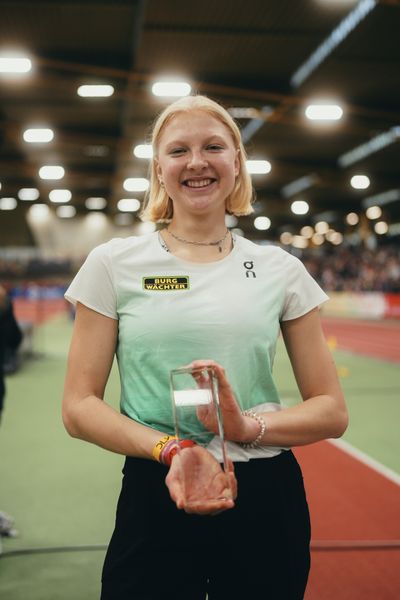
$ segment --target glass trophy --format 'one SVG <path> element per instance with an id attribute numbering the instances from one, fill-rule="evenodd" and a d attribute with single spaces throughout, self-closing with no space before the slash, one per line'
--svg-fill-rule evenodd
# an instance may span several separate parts
<path id="1" fill-rule="evenodd" d="M 217 379 L 211 368 L 199 368 L 183 367 L 170 371 L 171 394 L 175 427 L 175 435 L 180 439 L 189 439 L 199 445 L 193 448 L 183 448 L 178 451 L 181 474 L 181 481 L 186 504 L 193 506 L 206 503 L 212 505 L 216 501 L 232 499 L 233 495 L 230 482 L 228 458 L 224 438 L 223 424 L 219 400 Z M 212 457 L 207 448 L 212 441 Z"/>

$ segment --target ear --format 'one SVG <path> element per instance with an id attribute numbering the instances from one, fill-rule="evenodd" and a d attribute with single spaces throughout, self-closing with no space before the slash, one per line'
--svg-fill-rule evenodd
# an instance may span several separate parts
<path id="1" fill-rule="evenodd" d="M 161 167 L 158 160 L 156 158 L 152 159 L 154 160 L 155 171 L 159 179 L 162 178 L 162 172 Z"/>

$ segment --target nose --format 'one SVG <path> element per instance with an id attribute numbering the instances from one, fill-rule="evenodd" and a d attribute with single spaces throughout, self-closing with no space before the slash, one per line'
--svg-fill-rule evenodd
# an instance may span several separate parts
<path id="1" fill-rule="evenodd" d="M 205 168 L 208 164 L 208 163 L 202 152 L 199 150 L 194 150 L 189 154 L 187 166 L 190 169 L 200 169 Z"/>

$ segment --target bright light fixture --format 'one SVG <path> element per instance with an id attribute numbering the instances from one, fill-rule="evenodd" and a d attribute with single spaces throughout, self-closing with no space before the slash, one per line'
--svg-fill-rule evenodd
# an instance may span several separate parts
<path id="1" fill-rule="evenodd" d="M 323 235 L 319 233 L 314 233 L 311 239 L 314 245 L 321 245 L 323 244 L 325 240 Z"/>
<path id="2" fill-rule="evenodd" d="M 370 183 L 370 178 L 365 175 L 354 175 L 351 179 L 350 181 L 351 185 L 354 189 L 366 189 L 369 187 Z"/>
<path id="3" fill-rule="evenodd" d="M 49 198 L 51 202 L 56 203 L 66 203 L 70 201 L 72 197 L 72 194 L 70 190 L 66 189 L 54 189 L 49 192 Z"/>
<path id="4" fill-rule="evenodd" d="M 30 143 L 47 143 L 54 139 L 54 133 L 52 129 L 48 128 L 29 128 L 24 131 L 23 136 L 24 141 Z"/>
<path id="5" fill-rule="evenodd" d="M 381 217 L 382 213 L 382 211 L 380 207 L 378 206 L 372 206 L 368 208 L 367 207 L 366 214 L 367 218 L 371 220 L 377 219 Z"/>
<path id="6" fill-rule="evenodd" d="M 151 144 L 139 144 L 134 147 L 133 152 L 135 156 L 139 158 L 150 159 L 153 157 L 153 149 Z"/>
<path id="7" fill-rule="evenodd" d="M 74 206 L 70 205 L 65 205 L 57 207 L 56 211 L 56 215 L 61 218 L 71 218 L 75 216 L 76 214 L 76 209 Z"/>
<path id="8" fill-rule="evenodd" d="M 359 220 L 359 218 L 357 214 L 353 212 L 346 214 L 346 220 L 347 224 L 351 225 L 355 225 L 358 224 Z"/>
<path id="9" fill-rule="evenodd" d="M 94 85 L 90 85 L 82 85 L 77 89 L 77 94 L 82 97 L 109 97 L 113 95 L 114 91 L 114 87 L 111 85 L 100 85 L 98 84 Z"/>
<path id="10" fill-rule="evenodd" d="M 299 215 L 303 215 L 308 213 L 309 209 L 309 205 L 306 201 L 300 200 L 295 200 L 291 205 L 291 210 L 294 214 Z"/>
<path id="11" fill-rule="evenodd" d="M 307 248 L 309 244 L 309 240 L 299 235 L 294 235 L 291 242 L 293 247 L 301 249 Z"/>
<path id="12" fill-rule="evenodd" d="M 133 192 L 142 192 L 147 190 L 149 186 L 149 182 L 148 179 L 144 178 L 128 178 L 124 180 L 123 186 L 126 191 Z"/>
<path id="13" fill-rule="evenodd" d="M 119 200 L 117 204 L 118 209 L 122 212 L 134 212 L 140 209 L 141 204 L 139 200 L 134 198 L 124 198 L 120 200 Z"/>
<path id="14" fill-rule="evenodd" d="M 388 229 L 388 224 L 384 221 L 380 221 L 375 224 L 374 229 L 377 234 L 382 235 L 387 233 L 389 228 Z"/>
<path id="15" fill-rule="evenodd" d="M 4 198 L 0 198 L 0 210 L 14 210 L 17 206 L 17 200 L 13 197 L 2 197 Z"/>
<path id="16" fill-rule="evenodd" d="M 38 199 L 39 197 L 39 190 L 35 188 L 21 188 L 18 193 L 18 198 L 22 201 L 34 201 Z"/>
<path id="17" fill-rule="evenodd" d="M 305 226 L 301 228 L 300 233 L 303 237 L 310 239 L 313 235 L 314 234 L 314 230 L 313 227 L 309 226 Z"/>
<path id="18" fill-rule="evenodd" d="M 153 84 L 152 88 L 152 92 L 155 96 L 162 97 L 179 97 L 188 96 L 191 91 L 191 86 L 189 83 L 182 81 L 158 81 Z"/>
<path id="19" fill-rule="evenodd" d="M 280 237 L 280 242 L 285 245 L 289 245 L 291 244 L 293 239 L 293 235 L 289 232 L 286 231 L 282 233 Z"/>
<path id="20" fill-rule="evenodd" d="M 37 203 L 39 204 L 33 204 L 29 209 L 29 214 L 32 219 L 36 222 L 46 220 L 50 213 L 50 210 L 47 204 L 41 203 Z"/>
<path id="21" fill-rule="evenodd" d="M 333 121 L 341 119 L 343 113 L 343 109 L 339 105 L 331 104 L 311 104 L 306 108 L 305 113 L 306 117 L 310 120 L 327 121 Z"/>
<path id="22" fill-rule="evenodd" d="M 343 235 L 339 232 L 335 231 L 332 235 L 329 241 L 334 245 L 340 245 L 343 241 Z"/>
<path id="23" fill-rule="evenodd" d="M 48 180 L 55 180 L 62 179 L 65 174 L 64 168 L 60 166 L 54 165 L 46 165 L 40 168 L 39 173 L 40 178 Z"/>
<path id="24" fill-rule="evenodd" d="M 85 205 L 88 210 L 101 210 L 105 208 L 107 204 L 106 198 L 102 197 L 90 197 L 85 200 Z"/>
<path id="25" fill-rule="evenodd" d="M 248 173 L 253 174 L 266 174 L 270 172 L 271 170 L 271 164 L 269 161 L 265 160 L 246 160 L 246 166 Z"/>
<path id="26" fill-rule="evenodd" d="M 0 73 L 19 74 L 27 73 L 31 70 L 32 66 L 31 60 L 27 58 L 22 57 L 4 56 L 0 56 Z"/>
<path id="27" fill-rule="evenodd" d="M 320 221 L 315 224 L 315 230 L 318 234 L 322 234 L 322 235 L 326 234 L 329 230 L 330 229 L 329 224 L 325 221 Z"/>
<path id="28" fill-rule="evenodd" d="M 254 227 L 258 230 L 267 230 L 269 229 L 271 225 L 271 221 L 268 217 L 264 216 L 259 216 L 254 219 Z"/>

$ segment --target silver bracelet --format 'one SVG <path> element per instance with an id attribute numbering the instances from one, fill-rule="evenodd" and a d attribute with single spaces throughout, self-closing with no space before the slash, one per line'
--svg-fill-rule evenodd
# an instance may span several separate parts
<path id="1" fill-rule="evenodd" d="M 257 421 L 260 426 L 260 431 L 256 438 L 251 442 L 244 443 L 240 443 L 240 446 L 245 449 L 258 448 L 266 430 L 266 424 L 264 419 L 258 414 L 251 410 L 246 410 L 241 413 L 244 416 L 250 417 Z"/>

